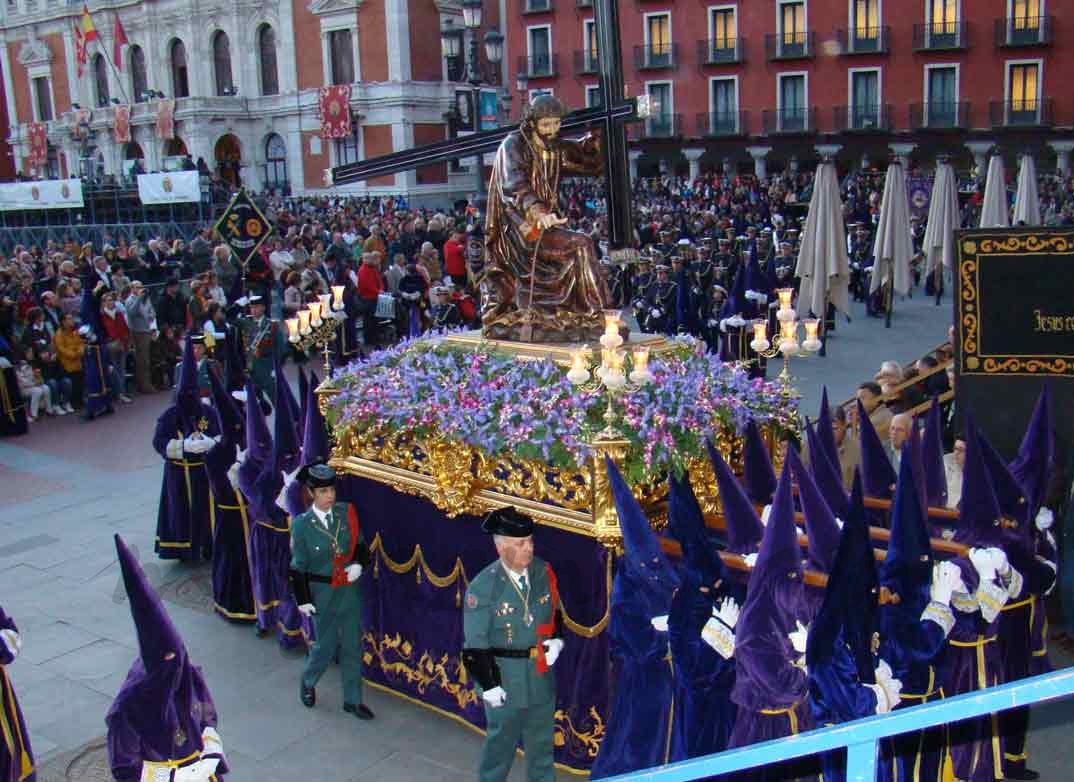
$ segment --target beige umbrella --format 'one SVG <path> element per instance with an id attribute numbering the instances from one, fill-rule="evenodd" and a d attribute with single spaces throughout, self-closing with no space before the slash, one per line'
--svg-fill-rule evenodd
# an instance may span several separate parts
<path id="1" fill-rule="evenodd" d="M 1027 226 L 1039 226 L 1041 223 L 1040 206 L 1034 160 L 1030 154 L 1026 153 L 1022 157 L 1018 177 L 1013 219 L 1015 225 L 1021 223 Z"/>
<path id="2" fill-rule="evenodd" d="M 798 310 L 805 315 L 809 311 L 823 323 L 827 320 L 828 304 L 847 315 L 849 308 L 849 265 L 846 242 L 846 231 L 835 165 L 830 159 L 823 159 L 816 170 L 813 189 L 799 251 L 795 273 L 800 279 Z"/>
<path id="3" fill-rule="evenodd" d="M 888 166 L 873 251 L 874 264 L 870 284 L 870 293 L 874 293 L 883 285 L 887 285 L 888 299 L 886 303 L 887 325 L 890 326 L 894 292 L 904 296 L 909 292 L 911 279 L 910 264 L 913 252 L 905 176 L 902 165 L 897 161 L 892 161 Z"/>
<path id="4" fill-rule="evenodd" d="M 990 160 L 988 170 L 979 228 L 1009 227 L 1009 216 L 1006 193 L 1005 174 L 1001 155 L 993 155 Z"/>
<path id="5" fill-rule="evenodd" d="M 938 305 L 940 299 L 940 281 L 945 269 L 949 270 L 953 268 L 955 249 L 954 231 L 960 227 L 960 215 L 958 203 L 956 176 L 950 164 L 945 159 L 938 162 L 933 183 L 926 229 L 923 241 L 923 250 L 925 257 L 925 274 L 936 274 L 936 300 Z"/>

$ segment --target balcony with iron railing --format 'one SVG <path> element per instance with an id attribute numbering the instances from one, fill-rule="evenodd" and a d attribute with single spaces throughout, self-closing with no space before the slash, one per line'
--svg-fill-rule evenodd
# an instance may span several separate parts
<path id="1" fill-rule="evenodd" d="M 698 63 L 702 65 L 714 65 L 739 64 L 745 62 L 745 41 L 742 37 L 732 38 L 702 39 L 697 41 L 697 55 Z"/>
<path id="2" fill-rule="evenodd" d="M 909 104 L 911 128 L 923 130 L 941 130 L 964 129 L 969 127 L 970 105 L 968 101 L 951 102 L 947 101 L 932 101 L 928 102 Z"/>
<path id="3" fill-rule="evenodd" d="M 890 52 L 890 37 L 891 33 L 889 25 L 878 27 L 857 27 L 850 29 L 836 29 L 836 35 L 841 55 L 886 54 Z"/>
<path id="4" fill-rule="evenodd" d="M 637 70 L 677 69 L 680 61 L 679 54 L 679 46 L 676 42 L 668 44 L 644 45 L 634 46 L 634 63 Z"/>
<path id="5" fill-rule="evenodd" d="M 855 132 L 859 133 L 882 132 L 890 132 L 893 128 L 893 105 L 874 103 L 833 107 L 834 131 L 839 132 Z"/>
<path id="6" fill-rule="evenodd" d="M 641 122 L 631 123 L 628 127 L 631 140 L 652 139 L 670 139 L 682 137 L 682 115 L 662 113 L 653 115 Z"/>
<path id="7" fill-rule="evenodd" d="M 547 55 L 523 56 L 518 57 L 518 70 L 525 73 L 528 78 L 549 78 L 557 76 L 559 72 L 558 65 L 558 54 L 552 53 Z"/>
<path id="8" fill-rule="evenodd" d="M 813 58 L 815 54 L 815 32 L 797 32 L 770 33 L 765 35 L 766 58 L 770 61 L 774 61 Z"/>
<path id="9" fill-rule="evenodd" d="M 714 112 L 700 113 L 696 114 L 696 134 L 701 137 L 730 137 L 745 136 L 749 134 L 748 111 L 716 111 Z"/>
<path id="10" fill-rule="evenodd" d="M 990 123 L 993 128 L 1034 128 L 1049 127 L 1054 124 L 1054 110 L 1053 99 L 1049 98 L 1041 99 L 1013 100 L 994 100 L 990 102 L 989 109 Z"/>
<path id="11" fill-rule="evenodd" d="M 781 134 L 800 134 L 816 132 L 817 126 L 816 120 L 817 112 L 816 107 L 795 107 L 791 108 L 769 109 L 764 111 L 762 117 L 762 126 L 764 135 Z"/>
<path id="12" fill-rule="evenodd" d="M 953 22 L 915 24 L 913 28 L 913 50 L 918 51 L 936 51 L 965 49 L 969 47 L 969 28 L 966 22 Z"/>
<path id="13" fill-rule="evenodd" d="M 997 48 L 1010 48 L 1044 46 L 1051 45 L 1053 41 L 1054 18 L 1050 16 L 1039 16 L 1035 17 L 1011 17 L 995 19 L 994 32 L 995 44 Z"/>
<path id="14" fill-rule="evenodd" d="M 597 52 L 589 49 L 574 51 L 574 71 L 575 75 L 593 75 L 599 73 L 599 58 Z"/>

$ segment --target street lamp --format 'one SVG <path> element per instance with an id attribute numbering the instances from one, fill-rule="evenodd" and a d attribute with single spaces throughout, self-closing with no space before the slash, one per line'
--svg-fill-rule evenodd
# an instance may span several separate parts
<path id="1" fill-rule="evenodd" d="M 463 0 L 462 6 L 464 26 L 471 31 L 476 31 L 481 27 L 483 18 L 483 0 Z"/>
<path id="2" fill-rule="evenodd" d="M 455 28 L 453 20 L 448 18 L 441 29 L 441 41 L 443 58 L 451 60 L 458 57 L 460 49 L 460 35 L 462 31 Z"/>

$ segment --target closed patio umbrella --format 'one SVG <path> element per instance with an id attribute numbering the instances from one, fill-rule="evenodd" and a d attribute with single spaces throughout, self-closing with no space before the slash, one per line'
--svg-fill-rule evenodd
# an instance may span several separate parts
<path id="1" fill-rule="evenodd" d="M 943 158 L 938 162 L 933 184 L 926 229 L 923 241 L 923 251 L 925 255 L 926 275 L 935 274 L 936 304 L 940 304 L 942 275 L 953 268 L 955 250 L 954 231 L 960 227 L 960 216 L 957 193 L 957 182 L 952 166 Z"/>
<path id="2" fill-rule="evenodd" d="M 818 166 L 798 256 L 795 275 L 801 279 L 797 307 L 804 316 L 809 311 L 826 323 L 829 303 L 845 314 L 849 312 L 849 264 L 847 252 L 845 223 L 834 162 L 825 158 Z"/>
<path id="3" fill-rule="evenodd" d="M 873 250 L 874 264 L 870 285 L 870 294 L 874 293 L 883 285 L 887 285 L 888 297 L 886 304 L 886 325 L 890 328 L 894 294 L 906 295 L 910 288 L 910 263 L 913 252 L 904 167 L 897 161 L 892 161 L 887 168 L 876 236 Z"/>
<path id="4" fill-rule="evenodd" d="M 1004 166 L 1001 155 L 993 155 L 990 160 L 987 174 L 985 191 L 979 227 L 984 228 L 1009 227 L 1009 217 L 1006 190 Z"/>
<path id="5" fill-rule="evenodd" d="M 1022 157 L 1018 177 L 1013 219 L 1015 225 L 1037 226 L 1041 224 L 1040 206 L 1035 167 L 1033 156 L 1026 152 Z"/>

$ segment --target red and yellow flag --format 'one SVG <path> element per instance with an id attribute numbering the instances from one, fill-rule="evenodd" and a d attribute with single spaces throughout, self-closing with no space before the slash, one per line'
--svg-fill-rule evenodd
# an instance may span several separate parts
<path id="1" fill-rule="evenodd" d="M 75 47 L 77 71 L 77 77 L 81 79 L 87 62 L 87 55 L 85 39 L 81 27 L 75 23 L 74 28 Z"/>
<path id="2" fill-rule="evenodd" d="M 99 40 L 99 35 L 96 29 L 87 6 L 84 3 L 81 20 L 84 41 L 87 45 L 92 41 Z"/>

